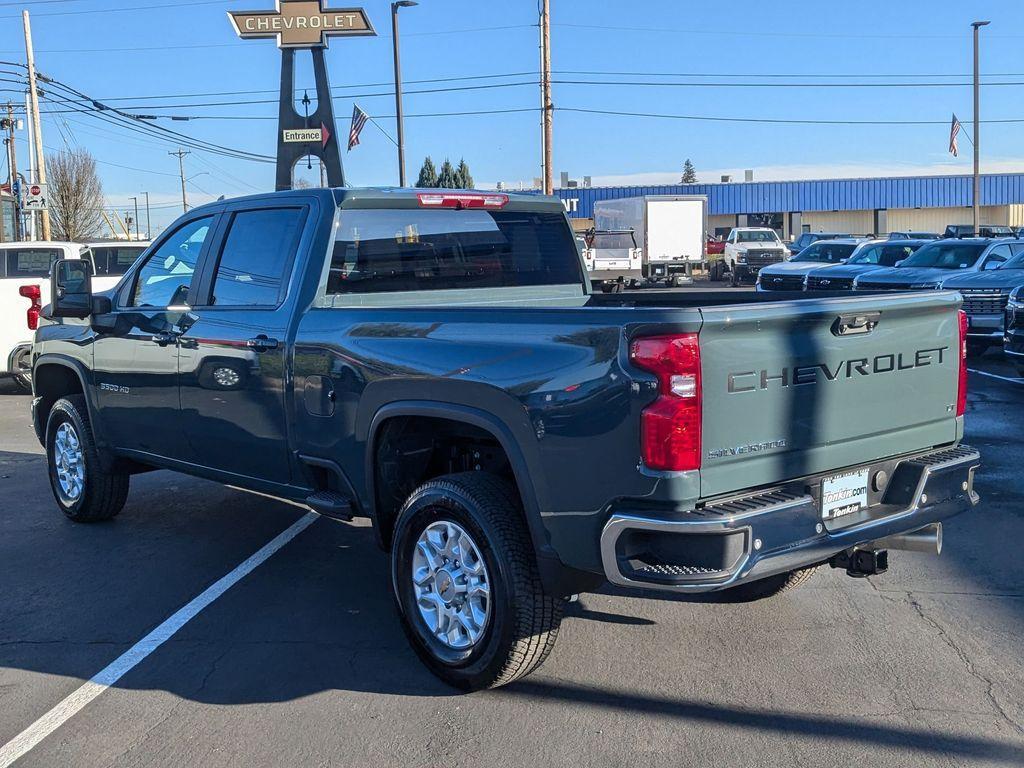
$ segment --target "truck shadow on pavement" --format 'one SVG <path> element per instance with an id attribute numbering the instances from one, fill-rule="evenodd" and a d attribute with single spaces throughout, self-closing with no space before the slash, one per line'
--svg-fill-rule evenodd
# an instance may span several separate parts
<path id="1" fill-rule="evenodd" d="M 0 451 L 1 489 L 10 500 L 0 520 L 0 582 L 5 586 L 0 608 L 0 689 L 12 677 L 31 688 L 40 684 L 35 674 L 85 681 L 138 641 L 141 637 L 303 514 L 299 508 L 197 480 L 162 472 L 136 477 L 126 510 L 116 521 L 85 527 L 64 520 L 51 500 L 42 456 Z M 181 631 L 117 683 L 117 690 L 142 693 L 161 689 L 189 701 L 230 706 L 293 701 L 331 690 L 438 699 L 458 695 L 427 672 L 406 642 L 392 603 L 385 558 L 375 545 L 370 527 L 321 519 L 186 625 Z M 1020 746 L 993 738 L 955 735 L 855 719 L 717 704 L 577 683 L 546 676 L 544 669 L 534 677 L 480 697 L 492 705 L 563 704 L 695 723 L 715 724 L 746 732 L 824 738 L 873 747 L 889 746 L 968 759 L 983 757 L 1011 762 L 1020 756 Z M 569 607 L 567 620 L 644 627 L 654 620 L 589 608 L 586 596 Z M 56 698 L 7 714 L 23 727 L 56 702 Z M 554 653 L 587 653 L 563 644 Z"/>

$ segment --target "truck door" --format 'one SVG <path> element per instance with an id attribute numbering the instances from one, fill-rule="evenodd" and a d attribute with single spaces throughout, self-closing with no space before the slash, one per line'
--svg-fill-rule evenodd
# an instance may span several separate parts
<path id="1" fill-rule="evenodd" d="M 280 485 L 289 484 L 291 476 L 285 397 L 287 370 L 287 336 L 292 304 L 285 302 L 297 250 L 309 211 L 307 204 L 277 201 L 229 206 L 223 231 L 206 262 L 193 314 L 199 318 L 180 339 L 180 389 L 182 424 L 190 451 L 199 465 Z"/>
<path id="2" fill-rule="evenodd" d="M 102 415 L 104 435 L 114 447 L 180 460 L 186 458 L 179 418 L 177 335 L 186 316 L 196 267 L 209 244 L 217 222 L 217 215 L 206 215 L 187 220 L 169 234 L 134 275 L 130 284 L 115 297 L 114 310 L 98 330 L 94 343 L 94 383 Z"/>

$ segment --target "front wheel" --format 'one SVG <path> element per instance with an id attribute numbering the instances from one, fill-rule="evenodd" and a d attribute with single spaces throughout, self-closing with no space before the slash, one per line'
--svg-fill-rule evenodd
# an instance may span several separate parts
<path id="1" fill-rule="evenodd" d="M 740 286 L 740 279 L 739 275 L 738 266 L 734 264 L 730 270 L 730 285 L 735 288 Z"/>
<path id="2" fill-rule="evenodd" d="M 543 592 L 534 552 L 515 488 L 497 476 L 477 472 L 448 475 L 424 484 L 409 497 L 398 519 L 391 546 L 392 587 L 403 628 L 412 646 L 429 669 L 444 682 L 466 691 L 497 687 L 526 676 L 541 665 L 555 644 L 565 601 Z"/>
<path id="3" fill-rule="evenodd" d="M 118 514 L 126 502 L 129 486 L 128 474 L 105 471 L 92 434 L 85 397 L 73 395 L 55 402 L 48 419 L 46 434 L 46 449 L 50 483 L 56 500 L 66 516 L 74 522 L 97 522 L 111 519 Z"/>

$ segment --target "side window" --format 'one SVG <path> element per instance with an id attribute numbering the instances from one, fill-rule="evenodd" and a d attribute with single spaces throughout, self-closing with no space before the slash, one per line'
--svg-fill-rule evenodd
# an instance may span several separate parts
<path id="1" fill-rule="evenodd" d="M 7 277 L 14 278 L 45 278 L 49 277 L 51 265 L 58 259 L 63 257 L 63 250 L 55 248 L 14 248 L 6 251 Z"/>
<path id="2" fill-rule="evenodd" d="M 982 269 L 989 270 L 994 269 L 1009 259 L 1011 254 L 1009 245 L 1000 245 L 993 248 L 986 259 Z"/>
<path id="3" fill-rule="evenodd" d="M 184 225 L 171 235 L 148 259 L 139 271 L 136 281 L 131 306 L 163 308 L 182 304 L 186 301 L 194 272 L 204 243 L 210 232 L 214 220 L 212 216 L 192 221 Z"/>
<path id="4" fill-rule="evenodd" d="M 211 300 L 212 306 L 275 306 L 279 303 L 286 278 L 285 272 L 295 252 L 304 212 L 303 208 L 281 208 L 245 211 L 235 214 L 223 246 L 215 275 Z"/>

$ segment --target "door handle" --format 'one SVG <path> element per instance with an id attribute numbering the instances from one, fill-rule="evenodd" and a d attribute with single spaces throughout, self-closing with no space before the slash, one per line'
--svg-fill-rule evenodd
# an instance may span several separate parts
<path id="1" fill-rule="evenodd" d="M 249 340 L 245 343 L 247 347 L 259 353 L 275 350 L 279 347 L 279 341 L 274 338 L 269 338 L 265 335 L 261 335 Z"/>
<path id="2" fill-rule="evenodd" d="M 172 332 L 160 332 L 152 336 L 152 341 L 162 347 L 175 343 L 178 337 L 178 335 Z"/>

